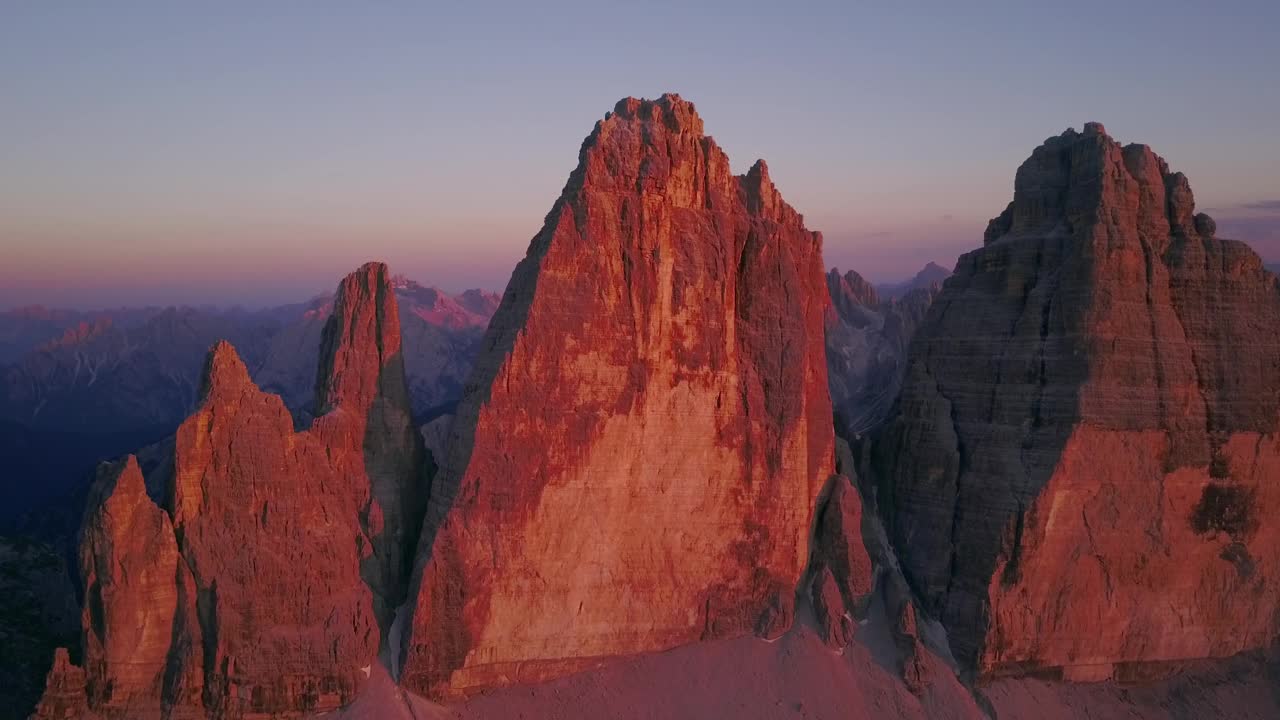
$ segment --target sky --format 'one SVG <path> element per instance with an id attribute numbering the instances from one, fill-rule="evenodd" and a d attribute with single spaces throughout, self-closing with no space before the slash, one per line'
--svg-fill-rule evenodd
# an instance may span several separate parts
<path id="1" fill-rule="evenodd" d="M 582 139 L 619 98 L 675 92 L 692 101 L 738 173 L 764 157 L 782 194 L 825 239 L 825 261 L 882 282 L 905 278 L 930 259 L 951 266 L 958 254 L 981 244 L 982 230 L 1011 198 L 1014 170 L 1044 138 L 1097 119 L 1118 141 L 1147 143 L 1190 178 L 1200 208 L 1215 214 L 1222 234 L 1252 242 L 1266 259 L 1280 261 L 1280 2 L 865 3 L 855 2 L 456 2 L 0 2 L 0 308 L 31 304 L 85 308 L 138 304 L 270 304 L 310 298 L 365 260 L 386 260 L 394 271 L 448 290 L 502 287 L 572 171 Z"/>

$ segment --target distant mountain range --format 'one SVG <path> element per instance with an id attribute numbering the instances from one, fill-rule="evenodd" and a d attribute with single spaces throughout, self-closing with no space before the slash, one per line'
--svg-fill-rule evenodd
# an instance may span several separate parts
<path id="1" fill-rule="evenodd" d="M 223 338 L 236 344 L 254 376 L 264 387 L 283 396 L 291 410 L 305 414 L 314 387 L 314 360 L 324 323 L 332 309 L 331 296 L 323 294 L 309 301 L 254 311 L 200 307 L 131 308 L 86 312 L 28 307 L 0 313 L 0 401 L 0 418 L 41 430 L 128 431 L 174 423 L 192 409 L 203 359 L 212 343 Z M 501 298 L 497 294 L 474 289 L 454 295 L 398 277 L 394 288 L 400 302 L 407 346 L 430 345 L 429 358 L 414 355 L 409 370 L 416 413 L 455 400 L 469 366 L 458 359 L 469 355 Z"/>

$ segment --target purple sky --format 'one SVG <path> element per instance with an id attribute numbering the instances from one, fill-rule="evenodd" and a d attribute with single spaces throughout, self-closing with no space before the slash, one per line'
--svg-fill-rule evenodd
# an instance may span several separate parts
<path id="1" fill-rule="evenodd" d="M 1215 214 L 1223 234 L 1253 242 L 1266 259 L 1280 259 L 1280 142 L 1277 138 L 1280 2 L 943 4 L 907 10 L 857 8 L 855 3 L 732 3 L 429 3 L 423 4 L 277 3 L 18 3 L 0 21 L 0 293 L 0 308 L 33 303 L 78 307 L 147 303 L 269 304 L 306 298 L 367 259 L 387 260 L 394 271 L 452 290 L 473 286 L 500 289 L 559 192 L 593 123 L 621 97 L 675 91 L 692 100 L 739 173 L 764 156 L 784 196 L 826 237 L 826 261 L 886 281 L 905 278 L 930 259 L 950 266 L 958 253 L 980 244 L 984 224 L 1009 201 L 1015 168 L 1044 138 L 1097 119 L 1122 142 L 1146 142 L 1191 178 L 1200 206 Z"/>

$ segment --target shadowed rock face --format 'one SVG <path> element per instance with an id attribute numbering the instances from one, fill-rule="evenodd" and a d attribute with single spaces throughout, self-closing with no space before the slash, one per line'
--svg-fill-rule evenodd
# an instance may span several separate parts
<path id="1" fill-rule="evenodd" d="M 396 607 L 403 603 L 426 498 L 425 457 L 421 438 L 412 421 L 412 411 L 407 387 L 396 298 L 384 263 L 370 263 L 343 279 L 322 339 L 317 399 L 316 420 L 309 432 L 328 450 L 338 476 L 347 478 L 372 555 L 362 560 L 362 574 L 375 594 L 381 623 L 388 626 Z"/>
<path id="2" fill-rule="evenodd" d="M 190 411 L 198 395 L 201 363 L 209 346 L 219 338 L 236 342 L 252 366 L 264 354 L 275 325 L 263 314 L 259 315 L 173 307 L 161 310 L 119 310 L 70 326 L 62 335 L 28 351 L 10 365 L 0 365 L 0 417 L 44 430 L 101 433 L 105 427 L 117 432 L 172 427 Z"/>
<path id="3" fill-rule="evenodd" d="M 928 289 L 936 285 L 940 286 L 945 279 L 951 275 L 951 270 L 934 262 L 929 262 L 910 279 L 899 283 L 882 284 L 875 287 L 880 302 L 902 298 L 913 290 Z"/>
<path id="4" fill-rule="evenodd" d="M 874 584 L 873 564 L 863 541 L 863 510 L 861 500 L 850 479 L 842 474 L 832 478 L 827 496 L 818 510 L 815 526 L 810 594 L 818 621 L 824 632 L 826 644 L 839 650 L 853 639 L 852 617 L 865 618 L 868 600 Z"/>
<path id="5" fill-rule="evenodd" d="M 57 648 L 78 643 L 80 634 L 80 610 L 76 602 L 70 574 L 61 555 L 51 546 L 19 537 L 0 536 L 0 720 L 26 717 L 39 699 Z M 11 478 L 22 478 L 22 474 L 10 474 Z"/>
<path id="6" fill-rule="evenodd" d="M 824 285 L 820 236 L 804 229 L 801 217 L 780 198 L 762 161 L 737 178 L 690 103 L 669 94 L 656 101 L 622 100 L 583 143 L 578 166 L 515 273 L 493 322 L 452 429 L 451 451 L 433 488 L 420 550 L 417 598 L 402 676 L 405 686 L 440 697 L 563 674 L 606 657 L 755 631 L 772 636 L 789 624 L 795 589 L 806 561 L 814 500 L 832 471 L 833 439 L 823 348 Z"/>
<path id="7" fill-rule="evenodd" d="M 402 603 L 425 496 L 427 465 L 420 437 L 412 425 L 400 348 L 397 313 L 385 266 L 371 263 L 342 281 L 324 337 L 316 421 L 308 431 L 297 432 L 281 398 L 259 390 L 232 345 L 220 341 L 208 355 L 199 407 L 178 429 L 174 444 L 167 513 L 148 498 L 135 460 L 104 470 L 90 498 L 80 556 L 86 587 L 85 625 L 87 706 L 106 717 L 239 717 L 329 710 L 351 700 L 367 678 L 396 605 Z"/>
<path id="8" fill-rule="evenodd" d="M 875 436 L 866 458 L 906 574 L 928 610 L 943 619 L 958 659 L 985 676 L 1048 669 L 1074 679 L 1136 676 L 1172 661 L 1225 655 L 1270 644 L 1280 627 L 1280 524 L 1268 521 L 1280 508 L 1280 443 L 1275 435 L 1280 407 L 1280 292 L 1275 278 L 1244 243 L 1216 238 L 1212 219 L 1196 214 L 1189 184 L 1144 145 L 1120 146 L 1094 123 L 1046 141 L 1017 172 L 1014 201 L 987 229 L 984 247 L 962 256 L 913 343 L 898 417 Z"/>
<path id="9" fill-rule="evenodd" d="M 841 275 L 836 268 L 827 273 L 827 286 L 832 302 L 826 320 L 826 351 L 830 392 L 839 431 L 843 436 L 854 437 L 872 430 L 889 418 L 899 393 L 906 370 L 908 345 L 941 287 L 940 281 L 928 280 L 922 285 L 886 298 L 854 270 Z M 932 278 L 939 266 L 932 264 L 916 276 Z"/>

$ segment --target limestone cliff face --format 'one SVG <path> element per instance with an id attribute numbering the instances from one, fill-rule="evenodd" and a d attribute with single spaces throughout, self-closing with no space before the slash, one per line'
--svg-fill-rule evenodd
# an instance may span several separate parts
<path id="1" fill-rule="evenodd" d="M 388 625 L 396 608 L 404 601 L 427 492 L 426 463 L 422 440 L 414 426 L 406 380 L 396 296 L 385 264 L 371 262 L 345 278 L 339 287 L 334 308 L 322 336 L 316 419 L 309 433 L 328 450 L 335 471 L 352 491 L 363 533 L 373 554 L 362 561 L 362 575 L 373 591 L 382 625 Z"/>
<path id="2" fill-rule="evenodd" d="M 911 585 L 947 627 L 956 657 L 985 676 L 1047 668 L 1076 679 L 1137 676 L 1172 661 L 1225 655 L 1269 644 L 1280 629 L 1280 524 L 1268 521 L 1280 508 L 1280 288 L 1246 244 L 1217 238 L 1212 220 L 1196 213 L 1188 181 L 1143 145 L 1119 145 L 1095 123 L 1047 140 L 1018 171 L 1013 202 L 987 229 L 985 246 L 962 257 L 913 343 L 899 416 L 871 442 L 868 468 L 877 480 L 888 527 Z"/>
<path id="3" fill-rule="evenodd" d="M 47 676 L 44 693 L 29 720 L 99 720 L 99 716 L 88 709 L 86 698 L 86 680 L 84 670 L 71 663 L 68 651 L 64 648 L 58 648 L 55 653 L 54 662 Z"/>
<path id="4" fill-rule="evenodd" d="M 179 429 L 175 440 L 174 525 L 195 582 L 205 661 L 205 704 L 216 714 L 266 713 L 334 707 L 353 697 L 363 678 L 361 668 L 375 661 L 379 638 L 371 589 L 361 577 L 361 562 L 373 554 L 360 531 L 357 479 L 337 471 L 347 464 L 341 459 L 330 460 L 328 449 L 311 433 L 293 433 L 292 419 L 280 398 L 257 389 L 231 345 L 220 343 L 210 354 L 203 403 Z"/>
<path id="5" fill-rule="evenodd" d="M 81 533 L 80 568 L 85 590 L 82 619 L 88 701 L 103 713 L 134 717 L 159 717 L 162 705 L 198 703 L 202 686 L 200 629 L 195 616 L 190 572 L 179 552 L 170 516 L 147 496 L 142 473 L 133 455 L 120 463 L 104 465 L 90 494 Z M 171 659 L 183 670 L 165 677 Z"/>
<path id="6" fill-rule="evenodd" d="M 281 398 L 258 389 L 232 345 L 219 341 L 208 355 L 199 406 L 175 433 L 167 512 L 149 500 L 135 459 L 104 469 L 89 499 L 80 554 L 86 589 L 83 622 L 86 661 L 82 677 L 60 670 L 46 696 L 65 706 L 67 689 L 84 677 L 85 707 L 106 718 L 277 717 L 329 710 L 352 700 L 369 675 L 395 608 L 403 600 L 425 497 L 428 463 L 410 416 L 395 303 L 385 266 L 370 263 L 341 283 L 322 346 L 314 426 L 298 433 Z"/>
<path id="7" fill-rule="evenodd" d="M 827 305 L 819 235 L 805 230 L 801 218 L 778 194 L 762 161 L 737 178 L 690 103 L 670 94 L 656 101 L 623 99 L 583 143 L 577 168 L 512 277 L 451 430 L 451 450 L 432 491 L 419 559 L 418 590 L 402 679 L 409 688 L 439 696 L 561 674 L 608 656 L 661 649 L 696 640 L 750 632 L 772 635 L 789 625 L 795 588 L 805 567 L 814 501 L 833 469 L 833 437 L 823 349 L 823 316 Z"/>

